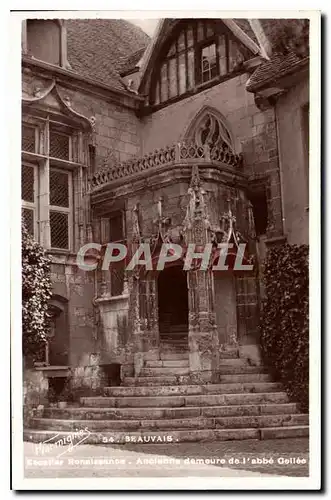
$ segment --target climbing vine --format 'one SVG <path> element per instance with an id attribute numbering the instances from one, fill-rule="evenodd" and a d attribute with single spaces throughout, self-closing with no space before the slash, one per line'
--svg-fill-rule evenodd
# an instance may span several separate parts
<path id="1" fill-rule="evenodd" d="M 309 392 L 309 285 L 308 260 L 308 247 L 304 245 L 286 245 L 269 249 L 264 266 L 264 278 L 266 297 L 263 302 L 260 326 L 262 353 L 265 362 L 273 372 L 276 379 L 282 382 L 286 388 L 289 395 L 292 399 L 300 404 L 303 410 L 308 410 Z"/>
<path id="2" fill-rule="evenodd" d="M 45 251 L 38 243 L 34 241 L 23 223 L 22 226 L 22 313 L 23 353 L 24 357 L 30 361 L 38 361 L 41 354 L 42 348 L 45 344 L 49 327 L 48 304 L 51 294 L 50 261 Z"/>

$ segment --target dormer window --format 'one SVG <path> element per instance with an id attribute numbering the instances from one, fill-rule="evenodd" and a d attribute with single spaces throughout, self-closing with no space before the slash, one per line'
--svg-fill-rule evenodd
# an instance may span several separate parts
<path id="1" fill-rule="evenodd" d="M 212 79 L 218 75 L 218 68 L 216 50 L 216 44 L 212 43 L 205 46 L 201 49 L 200 53 L 201 81 L 206 82 Z"/>
<path id="2" fill-rule="evenodd" d="M 149 104 L 155 107 L 169 101 L 173 101 L 179 96 L 194 92 L 232 77 L 242 70 L 242 63 L 251 56 L 250 50 L 236 39 L 230 31 L 224 24 L 214 20 L 198 20 L 188 19 L 178 23 L 171 36 L 165 43 L 152 74 L 150 91 Z"/>
<path id="3" fill-rule="evenodd" d="M 37 60 L 45 62 L 54 65 L 65 67 L 69 67 L 67 59 L 67 54 L 66 27 L 64 21 L 57 19 L 43 20 L 45 19 L 28 19 L 23 22 L 23 26 L 22 47 L 23 53 Z"/>

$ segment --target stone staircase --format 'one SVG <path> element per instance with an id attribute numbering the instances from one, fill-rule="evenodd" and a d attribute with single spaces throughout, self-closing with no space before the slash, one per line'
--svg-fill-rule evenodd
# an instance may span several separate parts
<path id="1" fill-rule="evenodd" d="M 220 380 L 218 384 L 190 385 L 188 352 L 176 352 L 177 347 L 169 346 L 163 348 L 159 359 L 146 361 L 138 378 L 124 378 L 123 385 L 116 387 L 104 387 L 104 396 L 82 397 L 79 406 L 73 405 L 64 408 L 45 408 L 40 415 L 36 414 L 32 420 L 30 429 L 25 430 L 23 439 L 35 442 L 39 442 L 62 437 L 86 428 L 84 443 L 160 443 L 226 440 L 265 439 L 309 436 L 308 415 L 300 413 L 295 403 L 291 402 L 279 383 L 273 382 L 262 366 L 252 365 L 248 359 L 239 357 L 237 353 L 225 353 L 221 361 Z"/>

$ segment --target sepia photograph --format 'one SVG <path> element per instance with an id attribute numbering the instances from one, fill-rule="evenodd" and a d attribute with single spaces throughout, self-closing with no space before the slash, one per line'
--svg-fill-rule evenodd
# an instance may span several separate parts
<path id="1" fill-rule="evenodd" d="M 150 18 L 148 12 L 38 11 L 12 11 L 11 16 L 20 53 L 15 75 L 21 88 L 19 116 L 15 117 L 18 149 L 12 163 L 11 182 L 16 185 L 14 235 L 21 264 L 11 261 L 18 277 L 12 311 L 12 352 L 14 489 L 254 489 L 318 489 L 320 474 L 318 451 L 320 446 L 319 373 L 320 345 L 319 304 L 313 279 L 320 279 L 312 233 L 319 238 L 320 112 L 320 13 L 316 11 L 267 11 L 258 12 L 209 12 Z"/>

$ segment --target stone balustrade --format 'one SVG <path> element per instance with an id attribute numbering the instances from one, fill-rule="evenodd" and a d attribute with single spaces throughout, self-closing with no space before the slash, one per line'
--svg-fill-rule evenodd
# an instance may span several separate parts
<path id="1" fill-rule="evenodd" d="M 232 153 L 231 151 L 220 146 L 215 146 L 211 148 L 208 145 L 202 146 L 192 143 L 178 143 L 162 149 L 156 150 L 140 158 L 134 158 L 124 162 L 105 167 L 94 174 L 89 181 L 89 190 L 91 190 L 120 179 L 134 175 L 163 166 L 179 164 L 183 164 L 198 160 L 202 164 L 206 163 L 210 165 L 215 165 L 221 167 L 225 165 L 234 169 L 242 167 L 242 155 Z"/>

